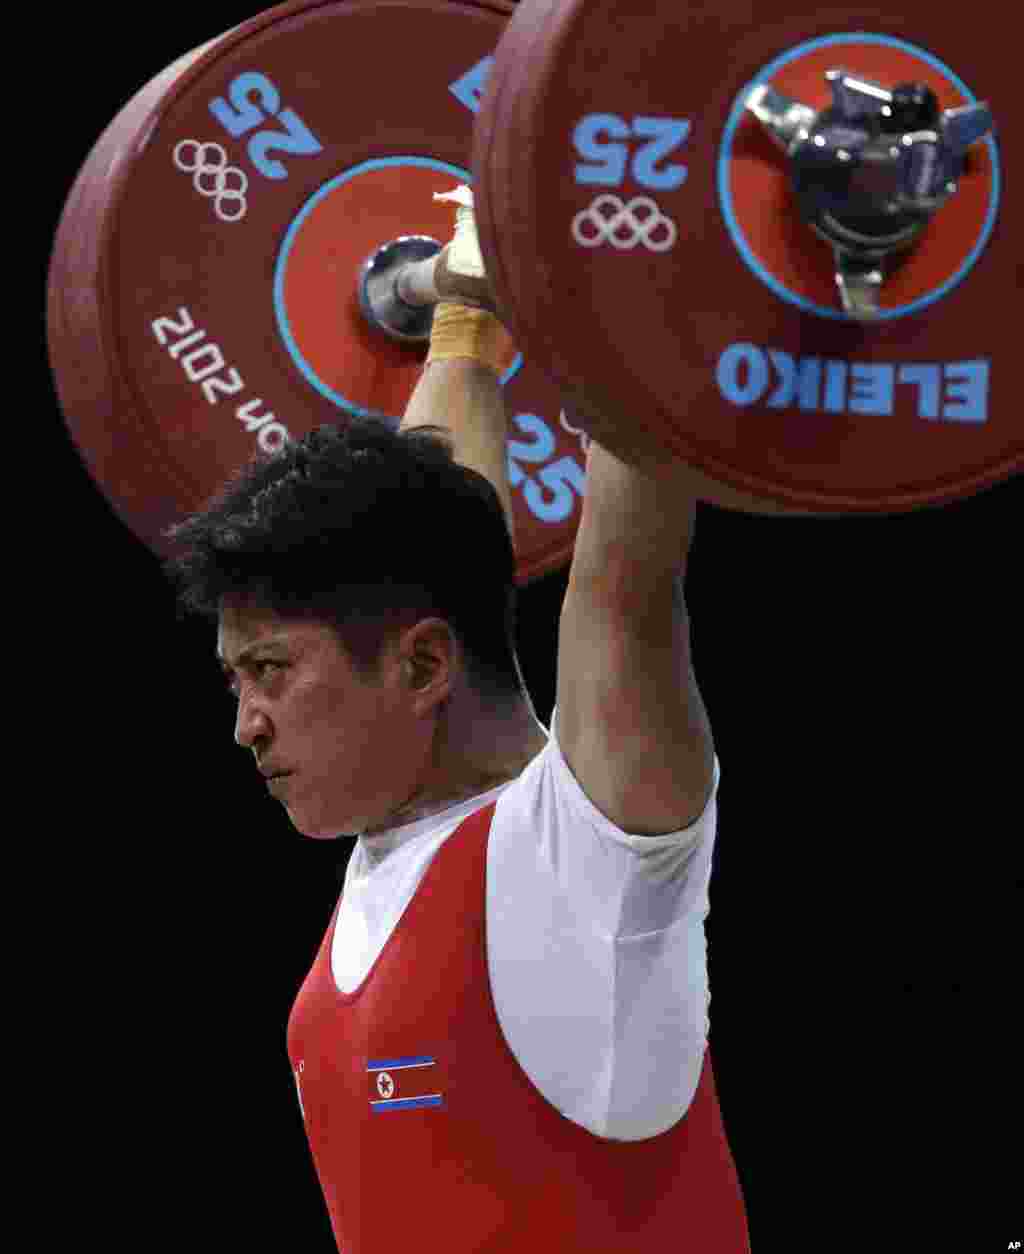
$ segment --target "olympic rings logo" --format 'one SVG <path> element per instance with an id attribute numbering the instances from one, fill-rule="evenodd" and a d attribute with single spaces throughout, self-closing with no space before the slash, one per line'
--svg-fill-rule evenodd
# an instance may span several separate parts
<path id="1" fill-rule="evenodd" d="M 638 196 L 624 203 L 618 196 L 603 193 L 595 199 L 591 206 L 577 214 L 572 221 L 572 232 L 577 243 L 586 248 L 595 248 L 606 242 L 620 250 L 630 250 L 641 244 L 652 252 L 665 252 L 673 247 L 678 237 L 678 231 L 674 222 L 662 212 L 654 200 L 648 197 Z M 622 234 L 624 228 L 628 228 L 629 235 Z"/>
<path id="2" fill-rule="evenodd" d="M 247 210 L 246 192 L 250 181 L 244 171 L 229 165 L 226 151 L 221 145 L 186 139 L 176 145 L 173 155 L 175 165 L 183 172 L 193 174 L 193 186 L 201 195 L 214 200 L 214 209 L 218 217 L 226 223 L 237 222 L 245 217 Z M 188 149 L 192 150 L 190 158 L 185 156 Z M 237 206 L 229 211 L 226 206 Z M 232 187 L 232 178 L 238 183 Z M 217 159 L 211 160 L 210 155 Z"/>

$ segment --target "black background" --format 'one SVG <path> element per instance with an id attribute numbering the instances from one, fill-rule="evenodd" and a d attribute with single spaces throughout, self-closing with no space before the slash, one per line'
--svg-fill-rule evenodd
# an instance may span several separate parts
<path id="1" fill-rule="evenodd" d="M 1021 820 L 1020 512 L 1024 497 L 1019 478 L 958 505 L 897 517 L 820 521 L 768 520 L 701 506 L 688 584 L 697 668 L 723 768 L 709 935 L 712 1047 L 726 1124 L 747 1201 L 754 1250 L 818 1250 L 856 1230 L 869 1248 L 1002 1249 L 1021 1233 L 1001 1140 L 1019 1129 L 1019 908 Z M 35 973 L 61 1061 L 53 1063 L 60 1135 L 49 1147 L 57 1180 L 86 1182 L 87 1204 L 74 1221 L 117 1247 L 156 1235 L 202 1248 L 270 1247 L 324 1254 L 335 1249 L 304 1136 L 285 1047 L 285 1021 L 334 906 L 351 842 L 313 843 L 297 835 L 232 741 L 232 706 L 222 691 L 209 628 L 178 622 L 157 560 L 118 521 L 90 481 L 62 423 L 45 356 L 44 270 L 62 202 L 97 135 L 133 92 L 178 55 L 252 15 L 257 5 L 180 3 L 132 26 L 84 11 L 65 19 L 47 65 L 64 90 L 58 135 L 44 162 L 37 289 L 40 410 L 31 444 L 58 525 L 29 531 L 42 553 L 43 590 L 30 615 L 42 664 L 31 726 L 47 770 L 34 825 L 50 879 L 53 957 Z M 520 605 L 520 658 L 541 719 L 550 717 L 563 572 L 528 587 Z"/>

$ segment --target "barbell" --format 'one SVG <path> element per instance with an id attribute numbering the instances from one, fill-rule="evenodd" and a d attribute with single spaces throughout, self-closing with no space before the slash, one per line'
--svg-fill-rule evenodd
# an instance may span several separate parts
<path id="1" fill-rule="evenodd" d="M 571 556 L 586 482 L 580 436 L 589 432 L 624 457 L 678 459 L 695 468 L 708 499 L 733 508 L 819 514 L 898 512 L 962 499 L 1020 471 L 1024 442 L 1011 376 L 1017 265 L 1006 230 L 1005 167 L 1017 138 L 1009 58 L 990 28 L 916 0 L 870 19 L 839 0 L 774 9 L 734 0 L 708 6 L 578 0 L 293 1 L 264 12 L 176 61 L 124 106 L 90 152 L 68 196 L 53 248 L 48 285 L 48 339 L 56 387 L 70 431 L 91 474 L 128 527 L 159 553 L 163 529 L 202 504 L 239 465 L 321 424 L 372 413 L 397 424 L 423 363 L 430 314 L 402 301 L 385 335 L 369 298 L 393 292 L 396 273 L 429 268 L 452 231 L 452 206 L 434 196 L 471 183 L 487 276 L 517 349 L 503 372 L 520 583 L 562 566 Z"/>

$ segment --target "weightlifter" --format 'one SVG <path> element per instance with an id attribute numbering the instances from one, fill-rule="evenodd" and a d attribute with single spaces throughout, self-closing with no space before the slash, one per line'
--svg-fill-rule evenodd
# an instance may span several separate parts
<path id="1" fill-rule="evenodd" d="M 235 735 L 299 832 L 313 839 L 357 836 L 335 913 L 290 1015 L 286 1041 L 309 1143 L 340 1252 L 394 1254 L 427 1246 L 452 1254 L 738 1254 L 749 1249 L 743 1200 L 721 1118 L 708 1049 L 709 997 L 705 934 L 719 773 L 708 716 L 693 671 L 683 581 L 694 528 L 695 497 L 679 465 L 631 467 L 595 441 L 587 449 L 587 492 L 560 623 L 556 704 L 549 730 L 539 724 L 516 661 L 513 526 L 500 369 L 509 342 L 484 285 L 440 264 L 430 353 L 398 431 L 373 418 L 319 429 L 239 474 L 205 510 L 174 529 L 173 575 L 186 605 L 217 622 L 217 651 L 238 705 Z M 472 219 L 463 215 L 459 248 L 472 244 Z"/>

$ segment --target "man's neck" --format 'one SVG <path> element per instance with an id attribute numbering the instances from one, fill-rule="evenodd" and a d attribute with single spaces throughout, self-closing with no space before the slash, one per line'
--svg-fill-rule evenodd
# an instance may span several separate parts
<path id="1" fill-rule="evenodd" d="M 517 777 L 547 744 L 547 737 L 526 697 L 503 711 L 488 715 L 476 712 L 464 727 L 449 726 L 446 736 L 448 767 L 443 778 L 419 791 L 389 816 L 384 824 L 363 833 L 366 838 L 438 814 L 462 802 L 484 794 Z M 453 755 L 450 746 L 455 743 L 461 750 Z"/>

